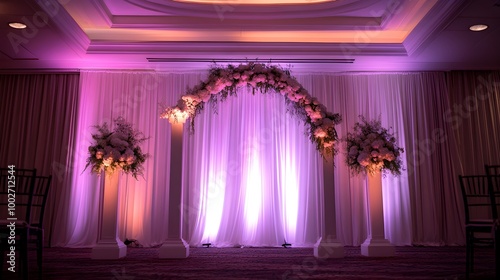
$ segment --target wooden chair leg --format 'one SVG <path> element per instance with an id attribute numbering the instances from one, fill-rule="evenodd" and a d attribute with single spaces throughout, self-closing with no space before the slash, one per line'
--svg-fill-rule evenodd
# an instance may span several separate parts
<path id="1" fill-rule="evenodd" d="M 495 253 L 496 271 L 496 279 L 499 279 L 500 277 L 500 240 L 500 235 L 498 232 L 496 238 L 495 243 Z"/>
<path id="2" fill-rule="evenodd" d="M 43 253 L 43 248 L 44 232 L 43 230 L 39 230 L 37 233 L 37 261 L 38 269 L 41 274 L 42 271 Z"/>
<path id="3" fill-rule="evenodd" d="M 470 272 L 474 272 L 474 238 L 472 233 L 471 239 L 470 254 Z"/>
<path id="4" fill-rule="evenodd" d="M 469 279 L 470 270 L 471 260 L 471 242 L 470 233 L 468 232 L 466 232 L 466 274 L 466 279 Z"/>
<path id="5" fill-rule="evenodd" d="M 496 275 L 496 279 L 499 279 L 500 277 L 500 224 L 499 220 L 497 220 L 494 227 L 494 239 L 495 257 L 496 269 L 495 273 Z"/>
<path id="6" fill-rule="evenodd" d="M 21 261 L 21 268 L 20 272 L 22 273 L 23 277 L 23 279 L 29 279 L 29 274 L 28 253 L 28 240 L 29 232 L 26 230 L 21 233 L 21 249 L 20 253 Z"/>

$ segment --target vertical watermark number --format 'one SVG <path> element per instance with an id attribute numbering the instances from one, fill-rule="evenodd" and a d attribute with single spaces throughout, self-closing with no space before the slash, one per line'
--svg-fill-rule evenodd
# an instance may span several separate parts
<path id="1" fill-rule="evenodd" d="M 7 218 L 8 224 L 7 226 L 9 230 L 8 239 L 7 243 L 11 246 L 9 246 L 7 264 L 9 264 L 8 270 L 15 273 L 16 265 L 16 223 L 17 219 L 15 214 L 16 212 L 16 186 L 15 165 L 8 165 L 7 188 L 7 206 L 8 216 Z"/>

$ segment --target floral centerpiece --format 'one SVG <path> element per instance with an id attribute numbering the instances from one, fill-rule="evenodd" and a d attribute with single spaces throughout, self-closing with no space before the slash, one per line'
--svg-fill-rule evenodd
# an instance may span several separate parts
<path id="1" fill-rule="evenodd" d="M 251 62 L 237 66 L 229 65 L 225 67 L 213 66 L 210 70 L 207 80 L 201 82 L 193 88 L 187 90 L 187 94 L 182 96 L 174 107 L 165 107 L 159 117 L 172 120 L 183 119 L 187 116 L 191 118 L 191 130 L 193 130 L 195 116 L 201 112 L 207 102 L 217 102 L 225 99 L 231 95 L 236 95 L 237 88 L 244 86 L 253 87 L 253 93 L 257 90 L 263 93 L 273 90 L 284 96 L 287 103 L 295 114 L 302 118 L 308 128 L 308 135 L 322 155 L 336 154 L 335 144 L 339 140 L 334 126 L 340 123 L 342 116 L 327 111 L 326 107 L 308 93 L 295 78 L 291 76 L 289 71 L 277 66 Z"/>
<path id="2" fill-rule="evenodd" d="M 387 129 L 382 127 L 380 120 L 367 121 L 364 117 L 360 116 L 362 122 L 357 122 L 354 127 L 354 132 L 349 132 L 345 140 L 346 144 L 346 163 L 356 175 L 357 174 L 366 172 L 372 174 L 381 171 L 388 171 L 395 175 L 400 175 L 402 168 L 402 161 L 400 156 L 405 150 L 397 146 L 395 136 Z"/>
<path id="3" fill-rule="evenodd" d="M 143 153 L 139 144 L 148 139 L 140 132 L 133 129 L 131 124 L 127 122 L 121 117 L 114 120 L 115 126 L 112 131 L 106 122 L 102 125 L 96 125 L 97 133 L 91 134 L 94 142 L 88 149 L 89 155 L 85 169 L 91 165 L 91 172 L 100 175 L 103 170 L 107 174 L 111 174 L 117 170 L 121 170 L 126 173 L 131 173 L 136 180 L 139 175 L 143 176 L 143 165 L 148 155 Z"/>

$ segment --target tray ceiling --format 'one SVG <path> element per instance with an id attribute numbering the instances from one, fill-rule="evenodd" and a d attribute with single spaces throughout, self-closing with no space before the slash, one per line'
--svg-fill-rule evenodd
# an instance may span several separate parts
<path id="1" fill-rule="evenodd" d="M 8 39 L 0 45 L 0 60 L 5 68 L 160 68 L 177 67 L 176 63 L 186 62 L 193 66 L 198 60 L 200 68 L 210 60 L 230 61 L 235 60 L 292 61 L 296 63 L 315 65 L 324 60 L 323 66 L 314 69 L 333 70 L 413 70 L 467 68 L 495 68 L 491 60 L 476 54 L 459 57 L 469 50 L 480 47 L 489 52 L 499 45 L 500 11 L 495 0 L 384 0 L 280 1 L 294 3 L 262 4 L 247 4 L 253 1 L 217 1 L 213 3 L 195 3 L 189 1 L 139 0 L 92 0 L 84 1 L 64 0 L 10 1 L 0 0 L 3 21 L 0 34 Z M 9 21 L 29 21 L 29 30 L 12 30 L 5 26 Z M 489 24 L 490 30 L 474 34 L 466 28 L 473 23 Z M 460 44 L 450 45 L 459 38 Z M 477 61 L 478 56 L 485 62 Z"/>

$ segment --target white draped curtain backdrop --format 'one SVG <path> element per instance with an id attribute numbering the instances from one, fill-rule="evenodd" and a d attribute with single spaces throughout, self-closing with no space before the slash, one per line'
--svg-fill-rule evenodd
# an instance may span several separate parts
<path id="1" fill-rule="evenodd" d="M 385 235 L 394 245 L 464 245 L 463 210 L 457 179 L 458 174 L 481 172 L 485 163 L 500 163 L 498 147 L 500 123 L 500 75 L 496 72 L 427 72 L 423 73 L 343 73 L 293 74 L 303 86 L 332 112 L 342 114 L 343 122 L 336 128 L 340 137 L 344 137 L 361 115 L 370 119 L 380 118 L 384 127 L 391 127 L 404 151 L 405 170 L 399 178 L 388 174 L 383 180 Z M 14 86 L 25 80 L 24 76 L 0 76 L 0 85 L 8 95 L 7 102 L 2 104 L 2 131 L 14 130 L 15 125 L 5 123 L 22 123 L 23 132 L 1 136 L 2 163 L 38 167 L 46 173 L 57 171 L 49 209 L 50 239 L 55 246 L 90 247 L 95 243 L 97 236 L 99 178 L 88 171 L 83 172 L 94 125 L 122 116 L 150 138 L 142 146 L 151 156 L 146 162 L 144 177 L 137 180 L 124 174 L 120 179 L 119 232 L 121 238 L 136 239 L 147 247 L 160 244 L 165 240 L 167 231 L 170 158 L 170 123 L 159 118 L 159 104 L 174 105 L 188 86 L 194 86 L 205 78 L 206 72 L 168 73 L 148 71 L 80 71 L 80 90 L 70 89 L 66 95 L 46 94 L 53 110 L 26 105 L 35 92 L 51 92 L 51 87 L 36 81 L 27 84 L 31 91 Z M 251 90 L 241 88 L 236 96 L 214 106 L 208 104 L 197 118 L 192 135 L 186 122 L 184 136 L 183 177 L 183 236 L 193 247 L 208 242 L 218 246 L 279 246 L 284 240 L 297 246 L 312 246 L 320 236 L 322 211 L 322 159 L 306 135 L 303 123 L 288 112 L 284 97 L 274 92 L 252 94 Z M 346 245 L 360 245 L 367 236 L 367 216 L 365 178 L 361 176 L 351 177 L 341 149 L 335 160 L 335 179 L 338 239 Z M 36 151 L 42 159 L 30 164 L 29 153 L 22 148 L 32 141 L 46 143 Z M 28 111 L 52 113 L 52 122 L 34 122 L 35 114 L 22 114 Z M 35 141 L 27 133 L 39 125 L 41 131 L 59 131 L 61 135 L 49 137 L 40 132 Z M 68 83 L 68 76 L 52 77 L 53 88 Z M 50 140 L 65 145 L 66 154 L 50 144 Z"/>

